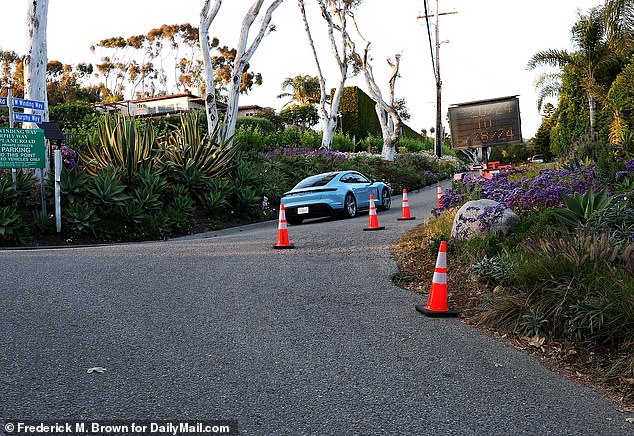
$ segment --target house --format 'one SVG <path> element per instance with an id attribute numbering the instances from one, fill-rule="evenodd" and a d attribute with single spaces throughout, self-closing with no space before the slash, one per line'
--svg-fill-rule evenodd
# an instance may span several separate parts
<path id="1" fill-rule="evenodd" d="M 189 93 L 183 93 L 164 96 L 150 97 L 133 100 L 122 101 L 113 103 L 101 103 L 94 106 L 99 112 L 107 114 L 114 113 L 121 113 L 127 116 L 150 117 L 159 117 L 173 115 L 181 113 L 204 109 L 204 99 Z"/>
<path id="2" fill-rule="evenodd" d="M 100 112 L 106 114 L 120 113 L 126 116 L 146 117 L 155 118 L 180 114 L 192 111 L 201 110 L 205 108 L 204 98 L 188 93 L 151 97 L 133 100 L 123 101 L 112 103 L 100 103 L 93 106 Z M 257 105 L 249 105 L 238 107 L 238 116 L 255 116 L 262 110 L 268 108 L 263 108 Z M 217 107 L 220 112 L 225 112 L 227 105 L 221 102 L 217 102 Z"/>

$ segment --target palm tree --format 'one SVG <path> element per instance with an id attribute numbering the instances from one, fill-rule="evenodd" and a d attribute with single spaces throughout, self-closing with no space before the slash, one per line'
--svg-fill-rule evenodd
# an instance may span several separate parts
<path id="1" fill-rule="evenodd" d="M 527 68 L 532 69 L 542 66 L 558 67 L 560 78 L 564 68 L 568 67 L 582 79 L 582 85 L 587 96 L 590 115 L 590 130 L 594 131 L 597 95 L 600 91 L 597 85 L 597 78 L 600 72 L 616 59 L 616 53 L 611 48 L 607 41 L 603 7 L 596 7 L 589 10 L 587 15 L 580 14 L 577 21 L 571 31 L 571 38 L 578 51 L 570 52 L 566 50 L 550 49 L 539 52 L 532 56 L 528 63 Z M 543 81 L 549 88 L 541 89 L 545 96 L 552 96 L 558 92 L 557 83 L 553 84 L 551 76 L 549 81 Z"/>
<path id="2" fill-rule="evenodd" d="M 608 41 L 612 47 L 620 53 L 625 55 L 626 57 L 631 55 L 634 49 L 634 0 L 606 0 L 604 11 L 604 19 Z"/>
<path id="3" fill-rule="evenodd" d="M 295 102 L 301 105 L 313 104 L 320 102 L 320 83 L 318 77 L 306 75 L 305 76 L 299 75 L 292 78 L 286 78 L 282 83 L 282 89 L 286 91 L 289 90 L 291 91 L 278 95 L 278 98 L 291 97 L 291 99 L 285 106 Z"/>

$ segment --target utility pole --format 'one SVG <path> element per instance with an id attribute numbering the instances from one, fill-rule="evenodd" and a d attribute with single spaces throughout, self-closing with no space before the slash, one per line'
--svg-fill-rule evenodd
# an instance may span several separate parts
<path id="1" fill-rule="evenodd" d="M 424 18 L 435 17 L 435 63 L 436 71 L 435 69 L 436 87 L 436 125 L 435 152 L 436 156 L 441 157 L 442 155 L 442 140 L 443 136 L 441 96 L 442 92 L 442 82 L 440 74 L 440 63 L 439 59 L 440 51 L 439 20 L 439 15 L 445 15 L 456 14 L 458 11 L 439 13 L 439 0 L 436 0 L 436 10 L 435 14 L 432 14 L 420 16 L 417 18 Z"/>

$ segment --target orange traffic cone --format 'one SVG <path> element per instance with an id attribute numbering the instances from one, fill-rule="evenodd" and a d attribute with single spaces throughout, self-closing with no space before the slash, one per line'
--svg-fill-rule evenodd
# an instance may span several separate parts
<path id="1" fill-rule="evenodd" d="M 437 206 L 438 208 L 442 208 L 441 203 L 441 199 L 443 195 L 442 189 L 440 183 L 441 182 L 438 182 L 437 187 Z"/>
<path id="2" fill-rule="evenodd" d="M 433 277 L 431 289 L 428 298 L 428 302 L 426 306 L 419 305 L 415 306 L 416 310 L 430 317 L 457 317 L 459 312 L 448 308 L 447 295 L 446 241 L 441 241 Z"/>
<path id="3" fill-rule="evenodd" d="M 401 217 L 396 220 L 414 220 L 415 218 L 410 215 L 410 211 L 406 189 L 404 187 L 402 197 L 402 217 Z"/>
<path id="4" fill-rule="evenodd" d="M 281 204 L 280 207 L 278 229 L 278 238 L 277 243 L 272 247 L 275 249 L 290 249 L 294 248 L 294 244 L 290 244 L 288 234 L 286 218 L 285 213 L 285 209 L 283 204 Z"/>
<path id="5" fill-rule="evenodd" d="M 386 227 L 379 227 L 378 219 L 377 214 L 376 207 L 374 201 L 374 196 L 370 193 L 370 203 L 369 218 L 369 222 L 368 227 L 363 229 L 365 231 L 371 231 L 382 230 Z"/>

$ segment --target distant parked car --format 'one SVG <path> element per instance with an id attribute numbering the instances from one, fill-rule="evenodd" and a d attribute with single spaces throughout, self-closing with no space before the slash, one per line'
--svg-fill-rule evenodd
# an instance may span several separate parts
<path id="1" fill-rule="evenodd" d="M 534 163 L 543 163 L 545 162 L 545 158 L 543 154 L 542 156 L 541 154 L 539 155 L 535 155 L 531 158 L 531 162 Z"/>
<path id="2" fill-rule="evenodd" d="M 356 216 L 359 211 L 370 209 L 370 193 L 374 196 L 375 204 L 379 210 L 386 210 L 391 208 L 391 189 L 387 184 L 373 180 L 356 171 L 340 171 L 320 174 L 308 177 L 300 182 L 292 189 L 284 194 L 281 201 L 285 208 L 287 221 L 291 224 L 301 224 L 307 218 L 342 215 L 350 218 Z"/>

